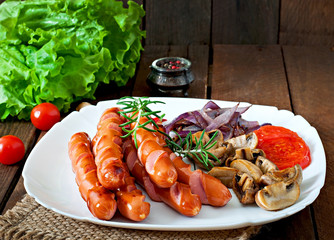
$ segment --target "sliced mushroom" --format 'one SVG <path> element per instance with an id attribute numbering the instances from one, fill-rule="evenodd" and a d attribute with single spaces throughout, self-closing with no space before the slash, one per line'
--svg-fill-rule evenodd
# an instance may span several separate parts
<path id="1" fill-rule="evenodd" d="M 251 149 L 253 157 L 253 159 L 254 159 L 256 160 L 259 156 L 266 157 L 265 152 L 261 149 L 254 148 L 256 149 Z"/>
<path id="2" fill-rule="evenodd" d="M 217 132 L 217 133 L 214 139 L 213 138 L 213 142 L 217 141 L 215 145 L 214 144 L 213 148 L 217 148 L 223 145 L 224 139 L 222 132 L 218 130 L 213 130 L 207 133 L 210 139 L 211 139 L 216 132 Z"/>
<path id="3" fill-rule="evenodd" d="M 209 155 L 209 161 L 212 163 L 208 166 L 219 166 L 223 165 L 226 159 L 230 153 L 232 148 L 234 148 L 229 144 L 224 144 L 223 138 L 223 134 L 218 130 L 211 130 L 213 131 L 203 133 L 203 131 L 199 132 L 196 132 L 196 133 L 192 135 L 192 140 L 195 145 L 199 138 L 200 139 L 202 134 L 203 134 L 202 141 L 203 144 L 207 144 L 216 132 L 217 132 L 216 136 L 214 137 L 209 145 L 213 144 L 208 151 L 210 153 L 218 159 L 220 161 L 216 161 L 213 157 Z M 200 168 L 207 169 L 207 166 L 204 166 L 201 162 L 196 159 L 198 158 L 194 158 L 195 161 Z"/>
<path id="4" fill-rule="evenodd" d="M 255 161 L 258 157 L 259 156 L 263 156 L 264 158 L 265 154 L 264 151 L 260 149 L 252 149 L 248 147 L 244 148 L 239 148 L 235 150 L 235 154 L 233 158 L 236 159 L 243 159 L 248 160 L 254 163 L 255 163 Z"/>
<path id="5" fill-rule="evenodd" d="M 251 204 L 255 202 L 255 195 L 259 189 L 259 186 L 255 183 L 253 178 L 249 175 L 246 173 L 242 173 L 238 172 L 240 173 L 235 174 L 233 180 L 233 190 L 236 195 L 241 203 L 244 204 Z"/>
<path id="6" fill-rule="evenodd" d="M 282 181 L 295 181 L 300 185 L 302 181 L 303 178 L 302 173 L 302 169 L 300 165 L 298 164 L 297 163 L 294 167 L 288 168 L 282 170 L 270 171 L 265 174 L 261 176 L 260 183 L 263 185 L 269 185 Z"/>
<path id="7" fill-rule="evenodd" d="M 257 192 L 255 196 L 255 200 L 258 206 L 266 210 L 270 210 L 271 211 L 283 209 L 292 205 L 298 200 L 300 193 L 300 189 L 299 184 L 295 181 L 290 181 L 286 182 L 282 181 L 265 187 L 261 190 Z"/>
<path id="8" fill-rule="evenodd" d="M 231 163 L 235 160 L 233 157 L 228 157 L 225 161 L 225 166 L 230 167 Z"/>
<path id="9" fill-rule="evenodd" d="M 256 183 L 260 183 L 260 179 L 263 174 L 259 167 L 256 166 L 256 165 L 249 161 L 241 159 L 237 159 L 239 160 L 235 160 L 230 163 L 230 167 L 235 168 L 244 173 L 246 173 L 252 177 L 254 179 Z"/>
<path id="10" fill-rule="evenodd" d="M 215 156 L 219 159 L 223 159 L 226 153 L 226 149 L 227 150 L 225 146 L 223 146 L 216 148 L 212 148 L 207 151 L 209 152 Z"/>
<path id="11" fill-rule="evenodd" d="M 255 133 L 251 132 L 253 133 L 251 133 L 247 135 L 243 135 L 233 138 L 230 139 L 225 142 L 231 143 L 234 148 L 236 149 L 240 148 L 244 148 L 248 147 L 252 149 L 256 148 L 256 147 L 258 143 L 258 139 Z"/>
<path id="12" fill-rule="evenodd" d="M 251 149 L 247 147 L 248 148 L 240 148 L 235 150 L 235 153 L 234 158 L 237 159 L 243 159 L 251 161 L 253 160 L 253 155 Z"/>
<path id="13" fill-rule="evenodd" d="M 191 138 L 192 136 L 192 141 L 195 145 L 196 143 L 196 142 L 200 139 L 203 132 L 204 131 L 200 131 L 198 132 L 197 132 L 193 134 L 192 134 Z M 210 140 L 210 138 L 207 132 L 204 132 L 202 139 L 202 143 L 205 144 Z"/>
<path id="14" fill-rule="evenodd" d="M 280 170 L 278 168 L 273 162 L 266 158 L 262 156 L 258 156 L 255 162 L 255 166 L 256 164 L 261 170 L 264 173 Z"/>
<path id="15" fill-rule="evenodd" d="M 237 169 L 228 167 L 214 167 L 207 173 L 210 175 L 220 180 L 226 187 L 231 188 L 232 188 L 233 184 L 233 180 L 234 176 L 238 171 Z"/>

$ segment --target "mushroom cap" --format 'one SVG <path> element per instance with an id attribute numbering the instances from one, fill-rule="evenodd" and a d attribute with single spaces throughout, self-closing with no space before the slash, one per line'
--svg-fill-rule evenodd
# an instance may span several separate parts
<path id="1" fill-rule="evenodd" d="M 278 171 L 279 170 L 277 166 L 273 162 L 266 158 L 262 156 L 258 156 L 255 162 L 255 163 L 261 170 L 265 175 L 268 172 Z"/>
<path id="2" fill-rule="evenodd" d="M 227 140 L 226 142 L 231 143 L 232 145 L 235 149 L 242 148 L 246 148 L 248 147 L 252 149 L 256 148 L 256 147 L 258 143 L 258 139 L 255 133 L 253 132 L 246 135 L 241 135 L 237 137 L 232 138 Z"/>
<path id="3" fill-rule="evenodd" d="M 295 181 L 300 185 L 302 181 L 303 178 L 302 173 L 302 169 L 300 165 L 296 164 L 295 166 L 281 170 L 277 170 L 269 171 L 263 175 L 261 176 L 260 183 L 263 185 L 270 185 L 277 182 L 284 181 Z"/>
<path id="4" fill-rule="evenodd" d="M 255 197 L 255 201 L 258 206 L 266 210 L 272 211 L 279 210 L 283 209 L 292 205 L 297 201 L 300 195 L 300 189 L 299 184 L 295 181 L 288 181 L 286 182 L 282 181 L 265 187 L 261 190 L 256 193 Z"/>
<path id="5" fill-rule="evenodd" d="M 207 173 L 210 175 L 220 180 L 226 187 L 231 188 L 232 188 L 233 184 L 233 180 L 234 176 L 238 171 L 237 169 L 228 167 L 214 167 Z"/>
<path id="6" fill-rule="evenodd" d="M 238 173 L 234 175 L 233 182 L 233 190 L 236 195 L 241 203 L 244 204 L 251 204 L 255 202 L 255 195 L 259 189 L 259 187 L 251 176 L 246 173 L 244 173 L 238 172 Z"/>
<path id="7" fill-rule="evenodd" d="M 260 179 L 263 174 L 259 167 L 258 167 L 250 161 L 241 159 L 236 159 L 238 160 L 235 160 L 230 163 L 230 167 L 238 169 L 241 172 L 246 173 L 252 177 L 255 181 L 257 183 L 261 182 L 260 181 Z"/>

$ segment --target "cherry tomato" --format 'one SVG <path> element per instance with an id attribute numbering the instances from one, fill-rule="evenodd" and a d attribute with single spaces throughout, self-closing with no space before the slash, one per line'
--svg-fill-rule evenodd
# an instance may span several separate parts
<path id="1" fill-rule="evenodd" d="M 310 150 L 309 148 L 301 137 L 299 137 L 297 133 L 285 128 L 276 126 L 264 126 L 257 130 L 254 131 L 258 138 L 258 148 L 262 149 L 265 153 L 267 158 L 276 164 L 280 170 L 299 164 L 304 170 L 311 162 Z"/>
<path id="2" fill-rule="evenodd" d="M 22 160 L 25 154 L 25 148 L 23 143 L 20 138 L 17 137 L 12 135 L 7 135 L 0 138 L 0 162 L 3 164 L 7 165 L 11 165 L 18 162 L 18 161 Z"/>
<path id="3" fill-rule="evenodd" d="M 42 103 L 36 106 L 35 106 L 31 112 L 31 121 L 35 127 L 41 130 L 48 130 L 56 123 L 60 121 L 60 113 L 58 109 L 54 104 L 50 103 Z"/>

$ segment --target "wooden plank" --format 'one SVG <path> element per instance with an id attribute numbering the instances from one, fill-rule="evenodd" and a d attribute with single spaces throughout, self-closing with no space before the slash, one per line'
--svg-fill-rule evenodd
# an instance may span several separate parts
<path id="1" fill-rule="evenodd" d="M 279 13 L 279 0 L 237 0 L 239 1 L 231 0 L 213 0 L 212 15 L 212 44 L 277 44 L 278 39 Z"/>
<path id="2" fill-rule="evenodd" d="M 319 237 L 319 239 L 331 239 L 334 234 L 334 216 L 330 213 L 334 212 L 334 206 L 332 202 L 334 198 L 334 185 L 332 184 L 334 180 L 333 168 L 334 160 L 334 137 L 333 139 L 334 129 L 333 125 L 334 117 L 333 113 L 334 105 L 334 66 L 334 51 L 327 47 L 304 47 L 284 46 L 283 49 L 289 83 L 291 92 L 291 96 L 295 113 L 301 115 L 313 126 L 317 129 L 325 149 L 327 165 L 325 185 L 313 205 L 315 218 Z"/>
<path id="3" fill-rule="evenodd" d="M 7 201 L 10 196 L 11 192 L 19 179 L 24 163 L 35 141 L 37 130 L 30 122 L 9 120 L 8 121 L 0 123 L 0 136 L 9 135 L 13 135 L 19 137 L 23 142 L 25 146 L 26 153 L 24 159 L 18 163 L 13 165 L 7 166 L 0 163 L 0 180 L 1 184 L 0 193 L 0 213 L 3 210 Z"/>
<path id="4" fill-rule="evenodd" d="M 276 106 L 280 109 L 292 110 L 289 97 L 289 91 L 286 79 L 281 51 L 280 47 L 275 45 L 263 47 L 254 46 L 240 45 L 235 46 L 231 45 L 214 45 L 213 60 L 212 85 L 212 98 L 215 99 L 237 101 L 244 101 L 256 104 L 271 105 Z M 309 207 L 299 213 L 274 223 L 268 224 L 263 227 L 261 233 L 254 239 L 314 239 L 313 227 Z M 299 224 L 291 224 L 296 222 Z"/>
<path id="5" fill-rule="evenodd" d="M 146 18 L 145 22 L 146 24 L 145 28 L 147 32 L 146 45 L 176 45 L 199 44 L 210 44 L 211 13 L 211 0 L 185 0 L 181 1 L 175 0 L 161 0 L 157 1 L 153 0 L 147 0 L 145 5 L 146 9 Z"/>
<path id="6" fill-rule="evenodd" d="M 208 94 L 207 90 L 208 84 L 208 76 L 209 68 L 208 70 L 209 62 L 209 47 L 206 45 L 202 45 L 198 46 L 194 45 L 190 45 L 189 48 L 188 58 L 191 60 L 192 64 L 192 71 L 194 75 L 194 81 L 191 85 L 188 91 L 188 95 L 189 97 L 198 98 L 207 98 L 207 94 Z"/>
<path id="7" fill-rule="evenodd" d="M 26 193 L 26 192 L 23 181 L 23 177 L 21 176 L 15 187 L 15 188 L 10 196 L 10 197 L 5 206 L 3 212 L 2 210 L 2 214 L 5 214 L 7 210 L 8 210 L 14 207 L 18 201 L 19 201 L 23 198 Z"/>
<path id="8" fill-rule="evenodd" d="M 334 17 L 333 13 L 334 9 L 334 2 L 330 0 L 315 1 L 311 0 L 297 0 L 293 1 L 289 0 L 281 0 L 281 7 L 280 28 L 279 43 L 282 45 L 315 45 L 332 46 L 334 39 Z"/>
<path id="9" fill-rule="evenodd" d="M 237 101 L 244 101 L 257 104 L 276 106 L 281 109 L 291 109 L 288 88 L 285 76 L 284 67 L 280 47 L 276 45 L 262 47 L 258 46 L 238 45 L 215 45 L 213 55 L 212 97 L 214 99 Z"/>

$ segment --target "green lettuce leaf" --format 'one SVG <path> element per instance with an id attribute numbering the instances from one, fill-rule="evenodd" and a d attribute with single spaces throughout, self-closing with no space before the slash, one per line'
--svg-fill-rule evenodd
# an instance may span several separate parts
<path id="1" fill-rule="evenodd" d="M 55 104 L 61 111 L 65 112 L 69 110 L 71 103 L 84 98 L 94 99 L 94 93 L 99 84 L 115 82 L 117 86 L 124 86 L 130 78 L 134 76 L 136 67 L 143 49 L 141 42 L 146 33 L 140 29 L 141 20 L 145 13 L 142 7 L 129 0 L 127 8 L 123 7 L 123 2 L 114 0 L 33 0 L 19 1 L 8 0 L 0 5 L 0 119 L 3 120 L 10 116 L 28 120 L 33 107 L 43 102 L 50 102 Z"/>

